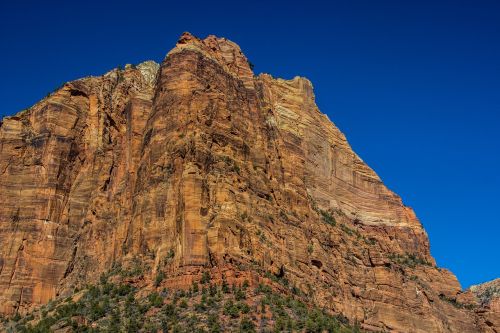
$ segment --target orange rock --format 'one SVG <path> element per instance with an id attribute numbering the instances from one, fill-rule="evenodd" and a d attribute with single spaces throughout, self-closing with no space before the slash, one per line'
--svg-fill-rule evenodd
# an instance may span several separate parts
<path id="1" fill-rule="evenodd" d="M 265 271 L 308 294 L 310 302 L 360 322 L 365 329 L 404 332 L 486 332 L 499 328 L 489 309 L 478 315 L 474 297 L 463 293 L 453 273 L 435 267 L 426 233 L 416 216 L 352 150 L 343 134 L 315 105 L 312 85 L 306 78 L 276 79 L 266 74 L 254 76 L 250 64 L 237 45 L 227 39 L 210 36 L 202 40 L 185 32 L 160 65 L 150 62 L 111 71 L 100 77 L 90 77 L 70 82 L 29 109 L 2 121 L 0 132 L 0 310 L 5 313 L 22 312 L 59 295 L 69 295 L 75 287 L 96 279 L 115 264 L 132 265 L 138 260 L 147 267 L 144 280 L 129 282 L 148 288 L 160 270 L 167 276 L 161 286 L 187 288 L 200 277 L 201 270 L 209 268 L 217 280 L 268 282 Z"/>

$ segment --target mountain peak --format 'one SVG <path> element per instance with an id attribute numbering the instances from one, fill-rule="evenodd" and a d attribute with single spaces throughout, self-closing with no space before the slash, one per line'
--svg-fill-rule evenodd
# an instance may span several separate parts
<path id="1" fill-rule="evenodd" d="M 179 38 L 177 42 L 177 44 L 185 44 L 193 41 L 194 40 L 200 40 L 194 36 L 189 32 L 184 32 Z"/>
<path id="2" fill-rule="evenodd" d="M 204 55 L 204 56 L 217 62 L 230 74 L 243 81 L 243 82 L 247 88 L 254 88 L 253 83 L 253 78 L 254 74 L 250 63 L 237 44 L 225 38 L 210 35 L 203 39 L 198 38 L 188 32 L 184 32 L 179 38 L 175 48 L 170 51 L 167 56 L 186 50 L 197 51 Z"/>

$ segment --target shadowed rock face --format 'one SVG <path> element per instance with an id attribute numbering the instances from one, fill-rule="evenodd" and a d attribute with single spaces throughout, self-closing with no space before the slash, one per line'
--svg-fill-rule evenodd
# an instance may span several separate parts
<path id="1" fill-rule="evenodd" d="M 401 332 L 493 332 L 498 326 L 488 326 L 473 294 L 463 291 L 452 272 L 436 268 L 425 231 L 412 210 L 382 183 L 378 176 L 353 152 L 342 133 L 316 108 L 312 85 L 306 78 L 275 79 L 265 73 L 255 77 L 239 47 L 231 41 L 211 36 L 201 40 L 185 32 L 160 66 L 151 62 L 112 71 L 100 77 L 90 77 L 70 82 L 31 108 L 3 120 L 0 129 L 0 307 L 2 313 L 23 312 L 97 278 L 115 263 L 125 264 L 138 257 L 151 268 L 145 279 L 152 279 L 160 270 L 166 273 L 165 285 L 184 288 L 205 269 L 236 276 L 242 271 L 269 272 L 308 294 L 310 302 L 359 321 L 365 329 Z M 250 275 L 257 281 L 266 281 L 261 273 Z"/>

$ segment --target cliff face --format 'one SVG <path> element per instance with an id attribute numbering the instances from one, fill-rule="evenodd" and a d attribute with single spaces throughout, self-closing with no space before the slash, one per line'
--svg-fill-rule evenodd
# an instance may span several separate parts
<path id="1" fill-rule="evenodd" d="M 255 77 L 239 46 L 225 39 L 210 36 L 203 40 L 185 33 L 159 66 L 152 62 L 70 82 L 28 110 L 4 119 L 0 129 L 0 311 L 4 313 L 24 312 L 55 297 L 64 296 L 120 263 L 126 266 L 138 258 L 151 269 L 142 278 L 150 282 L 161 272 L 166 276 L 161 286 L 188 288 L 204 271 L 236 281 L 243 276 L 254 283 L 283 279 L 306 295 L 309 302 L 359 322 L 365 329 L 404 332 L 495 332 L 499 327 L 485 323 L 484 311 L 470 292 L 463 292 L 453 273 L 435 267 L 426 234 L 415 215 L 351 149 L 344 136 L 315 105 L 311 82 L 298 76 L 292 80 L 275 79 L 265 73 Z"/>

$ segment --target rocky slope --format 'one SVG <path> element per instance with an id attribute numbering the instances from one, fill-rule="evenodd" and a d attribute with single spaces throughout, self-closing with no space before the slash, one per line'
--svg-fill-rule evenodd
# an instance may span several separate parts
<path id="1" fill-rule="evenodd" d="M 207 272 L 217 282 L 267 284 L 285 294 L 306 295 L 304 301 L 359 323 L 363 329 L 376 331 L 411 332 L 497 332 L 499 328 L 486 317 L 492 312 L 480 305 L 472 292 L 463 292 L 453 273 L 435 267 L 426 233 L 412 210 L 382 183 L 378 176 L 353 152 L 342 133 L 316 108 L 312 85 L 306 78 L 276 79 L 266 74 L 255 76 L 239 47 L 231 41 L 213 36 L 201 40 L 185 32 L 160 65 L 150 62 L 111 71 L 100 77 L 90 77 L 70 82 L 27 110 L 3 120 L 0 129 L 0 309 L 5 314 L 22 314 L 56 297 L 64 297 L 118 265 L 128 268 L 138 259 L 145 267 L 140 276 L 144 288 L 187 290 Z"/>
<path id="2" fill-rule="evenodd" d="M 468 289 L 477 297 L 479 301 L 482 306 L 481 313 L 484 318 L 486 324 L 494 330 L 499 331 L 500 323 L 500 278 L 478 285 L 472 286 Z"/>

